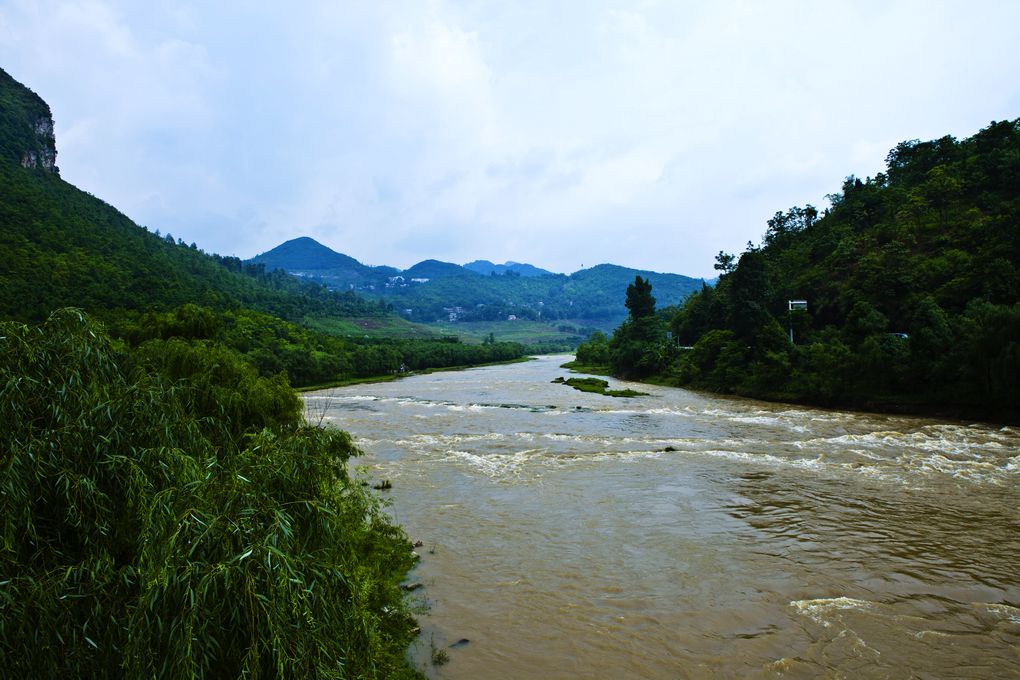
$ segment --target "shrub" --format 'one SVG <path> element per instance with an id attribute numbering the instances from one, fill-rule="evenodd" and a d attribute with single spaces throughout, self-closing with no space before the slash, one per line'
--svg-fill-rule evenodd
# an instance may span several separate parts
<path id="1" fill-rule="evenodd" d="M 388 523 L 371 493 L 348 478 L 346 462 L 357 451 L 346 432 L 310 428 L 272 415 L 249 418 L 245 425 L 230 421 L 237 413 L 260 414 L 266 409 L 246 403 L 268 387 L 246 377 L 235 383 L 210 381 L 223 398 L 241 400 L 240 408 L 208 413 L 187 374 L 176 380 L 164 373 L 172 363 L 139 356 L 128 363 L 158 370 L 124 372 L 124 361 L 98 326 L 77 310 L 62 310 L 38 328 L 0 323 L 0 513 L 3 523 L 0 556 L 0 656 L 6 660 L 5 674 L 24 677 L 414 677 L 404 658 L 414 625 L 397 586 L 413 563 L 409 543 L 400 529 Z"/>

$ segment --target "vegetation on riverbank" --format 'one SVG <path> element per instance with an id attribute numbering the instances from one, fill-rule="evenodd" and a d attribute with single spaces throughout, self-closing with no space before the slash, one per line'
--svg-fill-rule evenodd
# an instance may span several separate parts
<path id="1" fill-rule="evenodd" d="M 241 309 L 218 313 L 211 309 L 188 304 L 167 312 L 150 311 L 143 314 L 125 314 L 117 316 L 111 331 L 134 347 L 153 340 L 183 339 L 190 341 L 219 343 L 239 352 L 266 378 L 283 372 L 294 387 L 350 384 L 439 368 L 472 366 L 523 358 L 526 348 L 516 343 L 487 342 L 477 345 L 466 344 L 453 337 L 426 339 L 386 339 L 344 338 L 321 333 L 285 320 L 251 310 Z"/>
<path id="2" fill-rule="evenodd" d="M 417 630 L 398 585 L 413 564 L 410 541 L 386 517 L 372 493 L 348 475 L 347 460 L 358 453 L 346 432 L 306 426 L 298 399 L 283 377 L 261 378 L 239 353 L 218 343 L 153 339 L 133 349 L 110 339 L 101 327 L 78 310 L 61 310 L 39 327 L 0 322 L 0 447 L 4 462 L 0 500 L 3 532 L 0 649 L 10 674 L 25 677 L 416 677 L 404 655 Z"/>
<path id="3" fill-rule="evenodd" d="M 301 393 L 360 384 L 368 384 L 388 382 L 420 374 L 429 374 L 438 372 L 457 371 L 490 366 L 520 363 L 530 361 L 533 357 L 520 357 L 512 359 L 483 363 L 425 369 L 421 371 L 406 372 L 395 374 L 346 379 L 315 385 L 304 386 L 296 388 L 297 392 Z"/>
<path id="4" fill-rule="evenodd" d="M 570 386 L 579 391 L 604 395 L 614 397 L 627 398 L 639 396 L 648 396 L 647 393 L 637 391 L 629 389 L 617 390 L 610 390 L 608 381 L 597 378 L 568 378 L 558 377 L 552 381 L 553 383 L 564 384 Z"/>
<path id="5" fill-rule="evenodd" d="M 597 335 L 577 349 L 580 364 L 609 365 L 612 375 L 769 399 L 842 407 L 934 413 L 1020 422 L 1020 122 L 995 122 L 970 138 L 903 142 L 889 153 L 886 172 L 865 180 L 849 177 L 823 213 L 809 205 L 774 215 L 760 245 L 751 245 L 739 258 L 720 252 L 715 267 L 722 273 L 716 287 L 705 286 L 674 312 L 656 313 L 647 282 L 636 281 L 627 293 L 640 303 L 610 338 Z"/>
<path id="6" fill-rule="evenodd" d="M 565 368 L 575 372 L 603 376 L 612 376 L 611 368 L 607 365 L 597 365 L 585 364 L 576 359 L 560 365 L 561 368 Z"/>

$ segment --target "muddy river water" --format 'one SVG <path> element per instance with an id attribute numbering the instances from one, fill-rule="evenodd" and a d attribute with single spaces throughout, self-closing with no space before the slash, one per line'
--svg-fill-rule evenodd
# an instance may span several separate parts
<path id="1" fill-rule="evenodd" d="M 552 382 L 568 357 L 556 356 L 526 363 L 416 376 L 390 383 L 354 386 L 305 395 L 309 415 L 350 431 L 366 455 L 356 460 L 369 479 L 391 479 L 389 511 L 423 547 L 413 578 L 424 586 L 412 594 L 428 606 L 414 659 L 433 678 L 1020 678 L 1020 430 L 994 425 L 824 410 L 705 395 L 672 388 L 611 383 L 652 393 L 631 400 L 584 393 Z M 448 664 L 431 666 L 432 648 L 448 650 Z"/>

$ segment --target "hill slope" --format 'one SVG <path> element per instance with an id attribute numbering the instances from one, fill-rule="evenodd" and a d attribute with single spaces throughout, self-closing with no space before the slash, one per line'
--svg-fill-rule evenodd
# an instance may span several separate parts
<path id="1" fill-rule="evenodd" d="M 1020 419 L 1020 119 L 993 123 L 970 138 L 902 142 L 887 155 L 887 171 L 864 181 L 850 176 L 823 215 L 810 206 L 792 208 L 771 218 L 761 246 L 743 253 L 734 269 L 721 277 L 717 286 L 691 297 L 672 321 L 672 331 L 683 345 L 694 345 L 690 352 L 670 350 L 658 370 L 683 384 L 762 397 L 886 409 L 938 410 L 978 417 Z M 789 300 L 806 300 L 807 310 L 789 311 Z"/>
<path id="2" fill-rule="evenodd" d="M 327 269 L 348 268 L 353 272 L 360 272 L 370 269 L 353 258 L 334 251 L 308 237 L 299 237 L 286 242 L 267 252 L 252 258 L 252 262 L 264 264 L 268 270 L 292 268 L 300 270 L 320 270 Z"/>
<path id="3" fill-rule="evenodd" d="M 41 320 L 55 307 L 76 306 L 100 313 L 118 309 L 140 310 L 152 307 L 171 308 L 191 301 L 215 308 L 246 306 L 291 319 L 309 315 L 377 315 L 382 313 L 379 303 L 370 303 L 350 293 L 338 293 L 279 274 L 266 273 L 264 266 L 242 263 L 238 258 L 210 256 L 169 236 L 150 233 L 109 205 L 59 178 L 54 163 L 56 152 L 49 109 L 43 101 L 4 72 L 0 71 L 0 220 L 0 253 L 0 317 L 27 320 Z"/>

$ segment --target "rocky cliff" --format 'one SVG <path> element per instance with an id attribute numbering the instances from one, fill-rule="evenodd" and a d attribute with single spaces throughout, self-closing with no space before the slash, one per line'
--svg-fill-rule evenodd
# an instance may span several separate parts
<path id="1" fill-rule="evenodd" d="M 49 106 L 36 94 L 0 68 L 0 156 L 6 161 L 17 163 L 26 168 L 35 168 L 58 174 L 53 118 Z"/>

